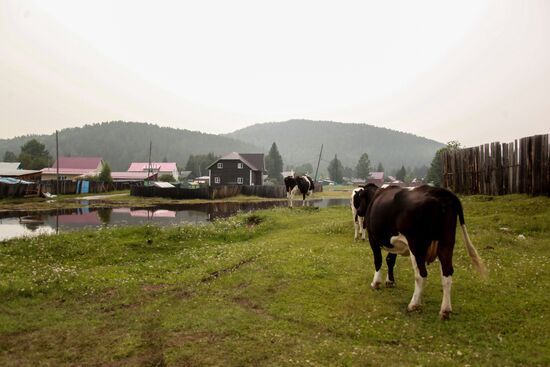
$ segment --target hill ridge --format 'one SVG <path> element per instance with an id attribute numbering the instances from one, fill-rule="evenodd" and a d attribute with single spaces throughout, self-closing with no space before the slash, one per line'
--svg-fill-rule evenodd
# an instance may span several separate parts
<path id="1" fill-rule="evenodd" d="M 126 170 L 132 161 L 148 161 L 149 139 L 153 144 L 152 159 L 156 161 L 168 160 L 177 162 L 179 167 L 183 169 L 190 154 L 206 154 L 211 152 L 217 155 L 222 155 L 232 151 L 246 153 L 268 152 L 272 143 L 276 142 L 285 165 L 297 166 L 306 163 L 316 166 L 320 148 L 323 143 L 323 159 L 321 163 L 321 171 L 326 170 L 329 161 L 337 154 L 343 165 L 354 168 L 361 154 L 367 152 L 374 168 L 380 161 L 388 172 L 404 165 L 411 168 L 429 165 L 435 153 L 444 144 L 416 135 L 363 123 L 346 123 L 324 120 L 291 119 L 286 121 L 257 123 L 227 134 L 212 134 L 184 129 L 157 125 L 153 123 L 116 121 L 87 124 L 81 127 L 66 128 L 59 131 L 60 155 L 101 155 L 111 166 L 113 170 Z M 30 134 L 8 139 L 0 139 L 0 158 L 7 150 L 19 154 L 21 145 L 34 138 L 46 145 L 52 157 L 55 153 L 55 133 L 50 134 Z"/>

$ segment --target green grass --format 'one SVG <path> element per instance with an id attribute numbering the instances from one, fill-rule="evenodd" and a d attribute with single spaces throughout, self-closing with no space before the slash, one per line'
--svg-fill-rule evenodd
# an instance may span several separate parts
<path id="1" fill-rule="evenodd" d="M 428 267 L 429 276 L 422 310 L 410 314 L 405 310 L 413 290 L 413 275 L 409 258 L 397 258 L 396 287 L 374 292 L 368 287 L 373 275 L 372 255 L 368 243 L 354 242 L 350 208 L 279 208 L 235 217 L 202 226 L 112 228 L 0 242 L 0 365 L 182 365 L 197 366 L 212 365 L 239 366 L 244 365 L 313 366 L 414 365 L 445 366 L 550 365 L 549 251 L 550 247 L 550 199 L 515 195 L 497 198 L 477 196 L 463 198 L 467 225 L 473 241 L 489 270 L 489 278 L 484 281 L 473 271 L 460 237 L 456 242 L 452 298 L 454 312 L 448 322 L 437 318 L 442 295 L 437 263 Z"/>

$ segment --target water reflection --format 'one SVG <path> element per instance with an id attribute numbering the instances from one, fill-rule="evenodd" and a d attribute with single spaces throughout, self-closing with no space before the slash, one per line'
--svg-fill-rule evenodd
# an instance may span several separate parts
<path id="1" fill-rule="evenodd" d="M 242 203 L 228 202 L 193 204 L 163 205 L 147 208 L 97 208 L 59 209 L 50 211 L 8 212 L 0 213 L 0 241 L 16 237 L 63 232 L 85 228 L 97 228 L 103 226 L 115 226 L 139 225 L 153 223 L 163 226 L 184 223 L 197 223 L 209 221 L 233 215 L 238 212 L 245 212 L 276 207 L 288 206 L 286 201 L 272 201 L 270 202 L 258 202 Z M 323 208 L 331 206 L 348 205 L 350 199 L 317 199 L 306 201 L 306 205 Z M 301 200 L 295 203 L 296 208 L 301 206 Z"/>

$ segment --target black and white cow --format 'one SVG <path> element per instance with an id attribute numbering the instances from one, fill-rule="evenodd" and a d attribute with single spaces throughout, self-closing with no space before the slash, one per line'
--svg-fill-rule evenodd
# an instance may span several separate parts
<path id="1" fill-rule="evenodd" d="M 362 195 L 364 190 L 368 191 L 363 195 L 369 195 L 367 196 L 372 197 L 378 188 L 375 184 L 368 184 L 365 186 L 360 186 L 354 189 L 352 192 L 350 203 L 351 210 L 354 223 L 354 239 L 357 240 L 360 231 L 362 240 L 366 240 L 366 225 L 364 221 L 364 215 L 358 215 L 357 212 L 360 206 L 361 195 Z"/>
<path id="2" fill-rule="evenodd" d="M 288 176 L 284 178 L 284 182 L 286 187 L 287 196 L 289 207 L 293 207 L 292 201 L 295 195 L 299 192 L 303 195 L 303 205 L 305 205 L 305 198 L 311 194 L 314 190 L 314 183 L 310 176 L 305 175 L 296 177 L 292 176 Z"/>
<path id="3" fill-rule="evenodd" d="M 412 189 L 391 186 L 387 188 L 378 190 L 372 198 L 365 194 L 361 196 L 358 215 L 364 215 L 370 243 L 374 256 L 375 272 L 371 287 L 378 290 L 382 282 L 381 270 L 382 262 L 381 248 L 390 252 L 386 258 L 388 269 L 385 285 L 394 286 L 393 270 L 397 255 L 410 256 L 415 275 L 415 291 L 407 308 L 410 312 L 421 307 L 421 298 L 427 276 L 426 265 L 439 258 L 443 292 L 443 297 L 439 315 L 443 319 L 447 319 L 452 311 L 451 302 L 451 289 L 453 269 L 452 260 L 456 231 L 456 222 L 458 217 L 462 230 L 465 244 L 469 255 L 475 268 L 483 275 L 484 266 L 468 235 L 465 224 L 463 210 L 460 200 L 451 192 L 445 189 L 426 186 L 422 186 Z"/>

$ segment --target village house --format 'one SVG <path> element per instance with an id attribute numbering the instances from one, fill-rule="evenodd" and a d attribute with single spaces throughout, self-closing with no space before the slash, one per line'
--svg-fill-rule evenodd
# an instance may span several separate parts
<path id="1" fill-rule="evenodd" d="M 0 177 L 5 177 L 29 181 L 41 181 L 41 170 L 28 170 L 20 169 L 20 162 L 0 162 Z"/>
<path id="2" fill-rule="evenodd" d="M 66 157 L 62 156 L 51 167 L 42 169 L 42 181 L 57 180 L 57 172 L 59 169 L 59 180 L 70 180 L 82 177 L 90 177 L 99 175 L 105 163 L 101 157 Z"/>
<path id="3" fill-rule="evenodd" d="M 179 179 L 179 174 L 176 162 L 151 162 L 149 167 L 149 162 L 132 162 L 130 166 L 127 171 L 130 172 L 140 172 L 144 173 L 150 172 L 157 173 L 159 178 L 164 175 L 172 175 L 177 182 Z"/>
<path id="4" fill-rule="evenodd" d="M 384 172 L 371 172 L 370 171 L 369 176 L 366 181 L 367 184 L 371 183 L 376 185 L 379 187 L 381 187 L 384 183 Z"/>
<path id="5" fill-rule="evenodd" d="M 263 175 L 265 167 L 264 162 L 264 153 L 248 154 L 232 152 L 217 160 L 207 167 L 209 171 L 210 185 L 263 185 L 264 181 Z"/>

